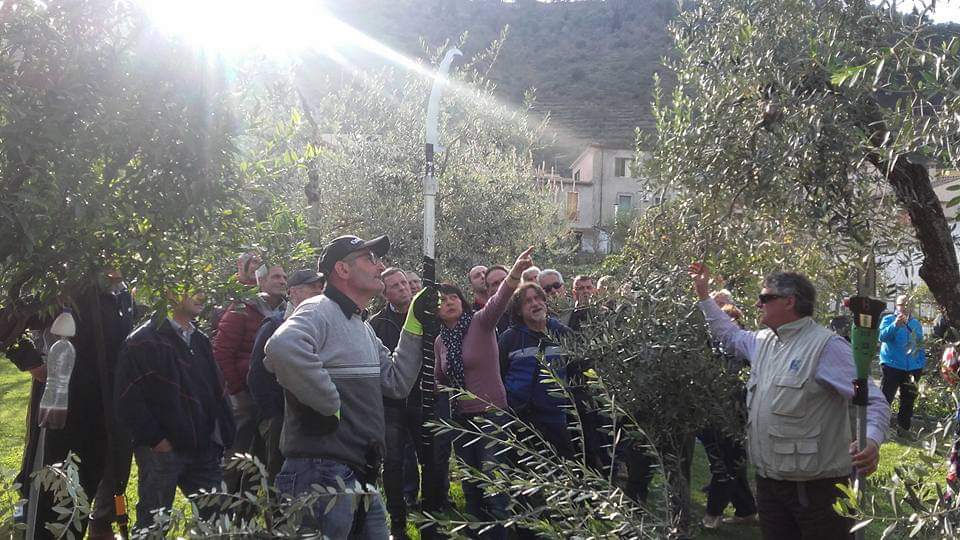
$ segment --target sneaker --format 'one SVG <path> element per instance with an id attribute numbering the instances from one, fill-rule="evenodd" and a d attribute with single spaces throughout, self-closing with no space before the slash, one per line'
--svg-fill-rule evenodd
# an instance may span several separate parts
<path id="1" fill-rule="evenodd" d="M 708 529 L 714 529 L 718 528 L 723 520 L 723 516 L 712 516 L 708 514 L 703 517 L 702 522 L 703 526 Z"/>
<path id="2" fill-rule="evenodd" d="M 736 516 L 724 517 L 722 520 L 723 523 L 728 524 L 756 524 L 759 522 L 758 518 L 758 514 L 755 513 L 747 516 Z"/>

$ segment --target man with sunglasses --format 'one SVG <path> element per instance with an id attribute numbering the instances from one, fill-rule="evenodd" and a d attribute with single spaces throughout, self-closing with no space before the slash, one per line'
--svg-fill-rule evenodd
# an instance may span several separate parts
<path id="1" fill-rule="evenodd" d="M 537 279 L 541 287 L 549 297 L 565 296 L 566 292 L 562 274 L 557 270 L 551 268 L 542 270 L 539 274 Z"/>
<path id="2" fill-rule="evenodd" d="M 549 268 L 541 271 L 536 280 L 546 294 L 551 315 L 555 317 L 565 326 L 569 326 L 573 308 L 572 301 L 569 297 L 566 290 L 562 274 L 556 269 Z"/>
<path id="3" fill-rule="evenodd" d="M 332 501 L 329 495 L 320 497 L 304 520 L 305 534 L 318 533 L 330 538 L 355 537 L 385 539 L 389 536 L 384 506 L 375 488 L 384 451 L 385 428 L 383 398 L 406 399 L 420 371 L 422 326 L 431 322 L 439 299 L 434 288 L 427 288 L 416 297 L 407 313 L 395 354 L 391 354 L 366 321 L 365 305 L 384 290 L 382 258 L 391 246 L 386 235 L 368 241 L 352 236 L 339 236 L 325 247 L 317 267 L 327 278 L 325 294 L 306 299 L 266 343 L 264 365 L 275 374 L 284 391 L 285 409 L 281 446 L 285 461 L 275 483 L 282 494 L 295 497 L 315 492 L 315 484 L 339 493 Z M 357 490 L 357 482 L 364 486 L 362 494 L 344 494 L 343 487 Z"/>
<path id="4" fill-rule="evenodd" d="M 874 382 L 870 381 L 866 450 L 858 452 L 852 438 L 848 409 L 854 393 L 855 367 L 850 344 L 812 319 L 817 294 L 811 282 L 800 274 L 780 271 L 764 278 L 756 306 L 761 312 L 760 322 L 768 328 L 755 332 L 742 330 L 719 308 L 709 295 L 710 270 L 702 263 L 693 263 L 689 271 L 711 334 L 727 351 L 751 362 L 751 372 L 748 384 L 748 452 L 757 474 L 757 500 L 762 536 L 766 539 L 819 538 L 824 540 L 847 538 L 853 522 L 836 513 L 831 506 L 841 493 L 835 484 L 847 482 L 854 468 L 867 476 L 875 471 L 879 461 L 879 446 L 885 439 L 890 407 Z"/>

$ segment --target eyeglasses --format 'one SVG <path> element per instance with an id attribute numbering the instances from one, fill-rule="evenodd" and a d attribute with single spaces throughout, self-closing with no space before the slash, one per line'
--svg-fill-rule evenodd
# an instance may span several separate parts
<path id="1" fill-rule="evenodd" d="M 548 293 L 554 290 L 558 290 L 563 287 L 563 284 L 559 282 L 556 282 L 549 285 L 545 286 L 542 287 L 544 291 Z"/>
<path id="2" fill-rule="evenodd" d="M 366 259 L 370 262 L 375 265 L 380 262 L 380 257 L 371 251 L 365 251 L 359 253 L 355 256 L 351 255 L 343 259 L 344 262 L 348 262 L 354 260 Z"/>
<path id="3" fill-rule="evenodd" d="M 764 305 L 776 299 L 784 298 L 784 295 L 766 293 L 768 294 L 758 294 L 758 302 L 760 305 Z"/>

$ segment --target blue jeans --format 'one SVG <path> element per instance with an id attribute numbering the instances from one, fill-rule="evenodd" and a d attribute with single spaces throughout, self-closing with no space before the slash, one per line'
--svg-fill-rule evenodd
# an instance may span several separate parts
<path id="1" fill-rule="evenodd" d="M 357 538 L 376 540 L 386 540 L 389 536 L 386 520 L 386 513 L 379 492 L 361 497 L 372 497 L 364 518 L 362 530 L 350 534 L 353 527 L 357 508 L 362 508 L 363 501 L 357 501 L 357 495 L 338 494 L 330 512 L 325 512 L 331 496 L 320 497 L 312 510 L 312 515 L 305 517 L 303 523 L 305 527 L 319 531 L 324 537 L 334 539 Z M 276 480 L 277 489 L 283 494 L 294 497 L 312 493 L 314 484 L 324 487 L 333 487 L 338 491 L 342 491 L 337 480 L 338 476 L 348 488 L 356 487 L 357 479 L 353 470 L 343 463 L 323 458 L 287 458 Z"/>
<path id="2" fill-rule="evenodd" d="M 467 513 L 482 521 L 504 520 L 507 516 L 508 497 L 505 493 L 485 494 L 482 486 L 478 483 L 464 480 L 462 484 Z M 489 445 L 489 439 L 482 439 L 470 444 L 477 437 L 469 434 L 459 434 L 454 441 L 454 447 L 456 454 L 466 465 L 489 474 L 497 465 L 501 459 L 495 454 L 501 450 L 500 445 Z M 509 419 L 502 413 L 492 411 L 473 416 L 454 415 L 454 420 L 471 431 L 489 433 L 494 431 L 493 427 L 485 423 L 477 423 L 473 420 L 481 416 L 503 427 Z M 493 540 L 506 540 L 506 532 L 504 527 L 499 525 L 482 534 L 482 538 Z"/>
<path id="3" fill-rule="evenodd" d="M 186 497 L 195 494 L 202 490 L 212 490 L 220 487 L 223 476 L 222 459 L 223 449 L 216 445 L 212 445 L 207 449 L 189 452 L 174 451 L 168 452 L 155 452 L 150 448 L 145 446 L 134 448 L 139 475 L 136 529 L 146 529 L 154 524 L 154 512 L 163 509 L 170 511 L 178 486 Z M 201 508 L 200 519 L 208 519 L 215 513 L 213 507 Z"/>

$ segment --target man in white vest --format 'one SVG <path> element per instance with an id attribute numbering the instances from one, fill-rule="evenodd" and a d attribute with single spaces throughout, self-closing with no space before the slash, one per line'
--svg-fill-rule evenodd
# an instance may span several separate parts
<path id="1" fill-rule="evenodd" d="M 848 410 L 854 391 L 855 367 L 851 348 L 847 341 L 812 320 L 817 293 L 810 281 L 799 273 L 779 272 L 766 276 L 755 308 L 759 309 L 764 330 L 753 332 L 739 329 L 709 296 L 709 270 L 703 263 L 693 263 L 689 270 L 712 337 L 721 342 L 726 350 L 749 361 L 751 366 L 747 400 L 748 411 L 747 440 L 750 459 L 756 470 L 758 509 L 763 539 L 772 540 L 813 538 L 828 540 L 853 537 L 848 533 L 853 523 L 837 514 L 831 506 L 840 494 L 835 484 L 847 482 L 855 469 L 867 475 L 875 471 L 879 461 L 879 446 L 884 441 L 889 419 L 889 405 L 872 378 L 869 382 L 866 449 L 858 453 L 853 439 Z"/>

